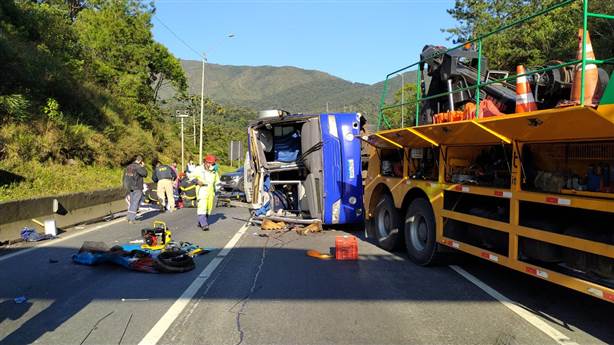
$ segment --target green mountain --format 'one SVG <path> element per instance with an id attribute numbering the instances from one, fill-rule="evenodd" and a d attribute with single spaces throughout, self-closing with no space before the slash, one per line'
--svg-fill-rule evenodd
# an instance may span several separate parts
<path id="1" fill-rule="evenodd" d="M 375 119 L 384 82 L 380 82 L 372 85 L 351 82 L 320 71 L 286 66 L 281 67 L 265 66 L 233 66 L 208 63 L 205 68 L 205 95 L 216 102 L 226 105 L 245 107 L 257 110 L 270 109 L 282 109 L 297 113 L 316 113 L 325 112 L 328 106 L 329 112 L 355 111 L 363 113 L 370 119 Z M 198 61 L 182 60 L 181 63 L 187 75 L 190 94 L 200 95 L 201 85 L 202 62 Z M 400 76 L 389 81 L 389 90 L 399 90 L 401 81 Z M 407 72 L 404 78 L 406 83 L 415 83 L 415 72 Z M 162 98 L 169 98 L 174 91 L 169 88 L 164 88 L 159 92 Z M 393 92 L 389 92 L 388 101 L 392 99 Z"/>

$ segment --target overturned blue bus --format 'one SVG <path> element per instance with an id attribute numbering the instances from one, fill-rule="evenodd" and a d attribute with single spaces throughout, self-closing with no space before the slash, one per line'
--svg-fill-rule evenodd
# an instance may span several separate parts
<path id="1" fill-rule="evenodd" d="M 279 110 L 260 111 L 259 118 L 248 125 L 248 141 L 249 151 L 245 164 L 245 184 L 246 198 L 255 216 L 304 223 L 319 221 L 326 225 L 339 224 L 354 224 L 363 222 L 363 196 L 360 131 L 364 121 L 360 113 L 342 113 L 311 115 L 293 114 Z"/>

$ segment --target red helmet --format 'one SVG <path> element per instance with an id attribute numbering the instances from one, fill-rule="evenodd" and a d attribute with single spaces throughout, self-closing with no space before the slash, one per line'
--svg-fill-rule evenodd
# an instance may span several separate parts
<path id="1" fill-rule="evenodd" d="M 214 164 L 216 160 L 216 157 L 213 155 L 209 154 L 205 157 L 204 161 L 208 163 Z"/>

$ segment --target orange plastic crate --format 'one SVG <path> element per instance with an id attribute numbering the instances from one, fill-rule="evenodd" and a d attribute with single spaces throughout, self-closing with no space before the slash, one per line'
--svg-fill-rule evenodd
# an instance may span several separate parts
<path id="1" fill-rule="evenodd" d="M 346 236 L 336 236 L 335 243 L 336 250 L 335 251 L 335 256 L 336 260 L 358 260 L 358 245 L 357 238 L 353 236 L 349 236 L 345 235 Z"/>

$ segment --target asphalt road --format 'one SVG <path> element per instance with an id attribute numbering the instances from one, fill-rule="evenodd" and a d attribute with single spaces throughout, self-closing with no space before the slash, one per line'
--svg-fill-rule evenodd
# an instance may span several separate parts
<path id="1" fill-rule="evenodd" d="M 222 208 L 215 211 L 216 220 L 210 232 L 203 232 L 196 228 L 195 209 L 187 209 L 160 215 L 151 212 L 141 224 L 129 225 L 121 219 L 96 230 L 95 224 L 77 232 L 64 234 L 64 239 L 16 256 L 0 255 L 0 344 L 119 344 L 136 344 L 145 339 L 156 339 L 162 344 L 519 344 L 558 344 L 555 340 L 447 266 L 424 268 L 409 263 L 402 253 L 389 253 L 376 247 L 359 233 L 360 260 L 353 262 L 315 259 L 305 255 L 307 248 L 327 252 L 334 244 L 334 237 L 344 233 L 336 230 L 302 237 L 293 232 L 266 232 L 254 227 L 244 227 L 248 214 L 244 209 Z M 614 343 L 614 305 L 476 259 L 456 258 L 461 267 L 569 339 L 560 343 L 597 344 Z M 197 258 L 196 270 L 179 274 L 152 274 L 133 272 L 114 266 L 89 267 L 72 264 L 71 257 L 85 240 L 103 241 L 110 245 L 127 242 L 139 237 L 140 229 L 156 219 L 166 220 L 177 240 L 189 241 L 215 250 Z M 24 295 L 28 301 L 17 305 L 13 298 Z M 219 250 L 238 239 L 232 250 Z M 151 338 L 152 330 L 159 330 L 159 337 Z"/>

